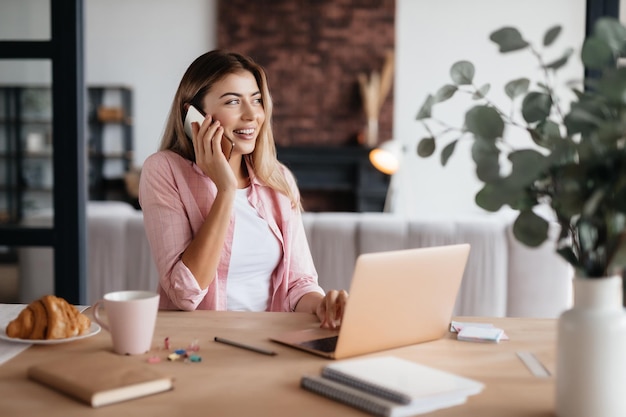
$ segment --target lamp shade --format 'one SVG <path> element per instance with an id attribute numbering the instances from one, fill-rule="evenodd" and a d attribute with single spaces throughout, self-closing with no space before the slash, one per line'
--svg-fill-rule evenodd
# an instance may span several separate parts
<path id="1" fill-rule="evenodd" d="M 400 165 L 400 160 L 402 152 L 402 147 L 398 142 L 391 140 L 383 143 L 378 147 L 369 152 L 369 160 L 376 169 L 386 174 L 391 175 L 397 171 Z"/>

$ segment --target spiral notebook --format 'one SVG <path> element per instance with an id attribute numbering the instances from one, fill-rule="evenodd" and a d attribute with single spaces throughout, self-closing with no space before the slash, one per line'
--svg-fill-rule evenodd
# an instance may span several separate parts
<path id="1" fill-rule="evenodd" d="M 322 370 L 321 375 L 304 375 L 300 381 L 303 388 L 378 416 L 402 417 L 420 414 L 465 403 L 468 397 L 480 393 L 484 387 L 482 383 L 465 377 L 426 366 L 407 360 L 391 356 L 383 356 L 341 361 L 327 365 Z"/>
<path id="2" fill-rule="evenodd" d="M 349 295 L 340 330 L 333 330 L 317 328 L 296 330 L 270 337 L 272 341 L 332 359 L 339 359 L 438 339 L 447 333 L 452 314 L 470 250 L 469 243 L 362 254 L 357 258 Z"/>

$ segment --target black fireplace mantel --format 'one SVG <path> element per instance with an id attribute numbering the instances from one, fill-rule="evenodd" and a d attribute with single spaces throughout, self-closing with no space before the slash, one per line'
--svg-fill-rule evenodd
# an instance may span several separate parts
<path id="1" fill-rule="evenodd" d="M 296 178 L 302 197 L 302 202 L 305 210 L 314 212 L 325 211 L 373 212 L 383 211 L 390 176 L 377 171 L 368 160 L 369 149 L 358 146 L 334 147 L 299 146 L 277 147 L 278 159 L 290 169 Z"/>

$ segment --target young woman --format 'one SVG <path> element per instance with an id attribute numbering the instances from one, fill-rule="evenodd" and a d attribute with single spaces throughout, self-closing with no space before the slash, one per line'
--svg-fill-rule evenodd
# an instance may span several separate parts
<path id="1" fill-rule="evenodd" d="M 317 282 L 317 276 L 304 231 L 298 190 L 291 172 L 277 160 L 271 124 L 272 103 L 264 70 L 247 56 L 217 50 L 201 55 L 187 69 L 176 92 L 159 151 L 146 159 L 142 168 L 139 195 L 147 235 L 160 277 L 161 309 L 195 309 L 310 312 L 317 315 L 323 327 L 334 328 L 339 326 L 348 295 L 345 291 L 332 290 L 325 294 Z M 191 105 L 207 116 L 202 123 L 192 123 L 192 138 L 186 137 L 183 121 Z"/>

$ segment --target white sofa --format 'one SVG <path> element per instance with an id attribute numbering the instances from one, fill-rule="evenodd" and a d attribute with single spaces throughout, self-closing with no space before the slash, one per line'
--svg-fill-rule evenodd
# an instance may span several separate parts
<path id="1" fill-rule="evenodd" d="M 428 219 L 408 219 L 384 213 L 305 213 L 304 218 L 305 227 L 319 276 L 319 281 L 323 288 L 348 288 L 355 259 L 361 253 L 407 248 L 432 246 L 467 242 L 472 246 L 455 309 L 455 314 L 470 316 L 555 317 L 571 305 L 571 285 L 572 269 L 554 251 L 553 242 L 547 242 L 539 248 L 531 249 L 517 242 L 513 236 L 510 218 L 476 215 L 451 219 L 433 217 Z"/>
<path id="2" fill-rule="evenodd" d="M 305 228 L 322 288 L 349 289 L 355 259 L 361 253 L 466 242 L 471 244 L 471 250 L 455 309 L 455 315 L 476 316 L 555 317 L 571 304 L 571 268 L 554 253 L 553 243 L 549 242 L 536 249 L 530 249 L 517 242 L 512 236 L 510 218 L 476 215 L 463 218 L 406 219 L 387 213 L 337 213 L 324 212 L 303 214 Z M 158 284 L 158 276 L 145 236 L 142 213 L 131 206 L 121 202 L 90 202 L 87 207 L 88 239 L 88 305 L 100 298 L 106 292 L 123 289 L 155 289 Z M 22 248 L 19 253 L 20 271 L 20 302 L 28 302 L 44 294 L 53 292 L 52 267 L 52 250 L 47 248 Z M 29 224 L 43 224 L 51 222 L 48 213 L 29 220 Z"/>

